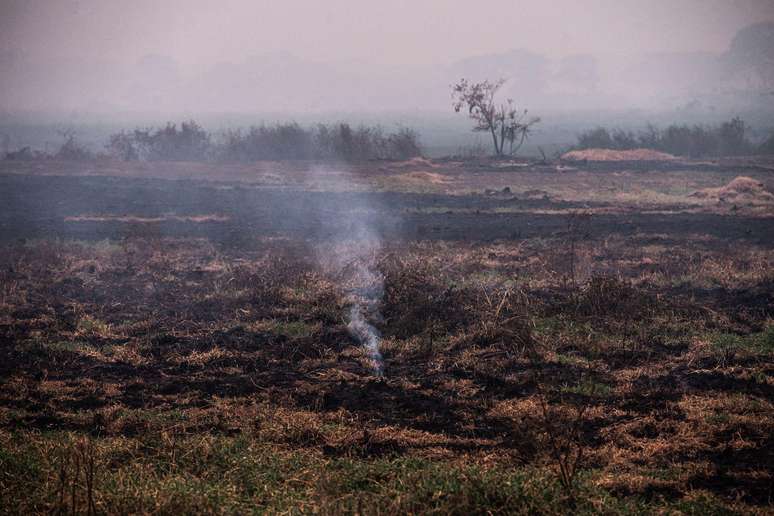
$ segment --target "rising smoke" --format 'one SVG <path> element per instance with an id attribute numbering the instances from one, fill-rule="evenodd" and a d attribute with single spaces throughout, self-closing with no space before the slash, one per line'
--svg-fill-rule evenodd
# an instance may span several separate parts
<path id="1" fill-rule="evenodd" d="M 384 371 L 383 358 L 379 348 L 381 335 L 376 326 L 384 321 L 379 310 L 384 292 L 384 278 L 378 267 L 379 254 L 382 249 L 382 232 L 386 226 L 394 226 L 397 221 L 391 218 L 387 219 L 373 196 L 352 192 L 359 180 L 345 166 L 333 171 L 317 167 L 309 173 L 311 177 L 323 175 L 330 181 L 326 186 L 341 193 L 339 200 L 332 205 L 320 206 L 308 213 L 319 223 L 318 240 L 315 245 L 315 254 L 324 271 L 336 278 L 344 293 L 347 309 L 344 315 L 349 333 L 364 347 L 369 364 L 375 375 L 382 376 Z"/>
<path id="2" fill-rule="evenodd" d="M 379 347 L 381 336 L 379 332 L 369 321 L 382 322 L 379 306 L 383 297 L 384 278 L 376 266 L 377 255 L 382 243 L 366 228 L 361 229 L 366 230 L 353 232 L 355 239 L 338 246 L 338 262 L 347 264 L 340 270 L 344 275 L 346 287 L 345 295 L 350 306 L 347 316 L 348 331 L 366 350 L 371 368 L 378 377 L 384 373 L 383 360 Z"/>

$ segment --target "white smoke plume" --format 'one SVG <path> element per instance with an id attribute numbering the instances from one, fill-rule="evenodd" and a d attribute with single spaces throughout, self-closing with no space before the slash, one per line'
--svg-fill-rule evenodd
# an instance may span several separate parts
<path id="1" fill-rule="evenodd" d="M 384 277 L 378 269 L 378 257 L 382 247 L 382 239 L 377 229 L 377 222 L 384 224 L 383 210 L 374 205 L 374 196 L 351 192 L 358 179 L 345 170 L 328 171 L 318 169 L 312 171 L 319 178 L 321 174 L 327 177 L 326 186 L 331 187 L 331 178 L 335 178 L 334 190 L 348 190 L 352 193 L 344 193 L 338 202 L 326 205 L 314 210 L 320 228 L 316 250 L 318 260 L 326 271 L 338 278 L 346 298 L 348 309 L 344 315 L 349 333 L 363 346 L 373 373 L 381 377 L 384 372 L 384 363 L 380 348 L 381 334 L 374 325 L 383 321 L 379 309 L 384 294 Z"/>
<path id="2" fill-rule="evenodd" d="M 364 228 L 350 228 L 349 238 L 325 248 L 330 259 L 329 264 L 337 268 L 334 272 L 340 277 L 349 308 L 346 314 L 347 328 L 351 335 L 365 348 L 371 368 L 376 376 L 382 376 L 384 369 L 383 360 L 379 347 L 381 339 L 380 333 L 370 321 L 378 323 L 382 321 L 379 308 L 383 295 L 383 277 L 376 267 L 378 252 L 381 248 L 381 241 Z"/>
<path id="3" fill-rule="evenodd" d="M 348 329 L 353 336 L 365 347 L 369 355 L 369 360 L 374 371 L 377 376 L 382 376 L 384 368 L 383 363 L 383 359 L 379 347 L 381 336 L 376 328 L 365 320 L 360 305 L 353 305 L 350 310 Z"/>
<path id="4" fill-rule="evenodd" d="M 384 371 L 383 358 L 379 348 L 381 335 L 377 329 L 369 323 L 367 317 L 380 319 L 378 304 L 381 300 L 381 287 L 377 290 L 370 290 L 371 294 L 363 296 L 362 291 L 349 294 L 354 298 L 348 314 L 348 330 L 352 336 L 356 338 L 360 344 L 364 346 L 368 354 L 368 360 L 376 376 L 382 376 Z"/>

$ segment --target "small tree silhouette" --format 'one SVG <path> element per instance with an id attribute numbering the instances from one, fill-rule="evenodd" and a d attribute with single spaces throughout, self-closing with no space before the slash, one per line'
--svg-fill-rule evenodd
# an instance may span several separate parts
<path id="1" fill-rule="evenodd" d="M 492 137 L 495 155 L 502 156 L 506 154 L 506 143 L 508 146 L 507 153 L 511 155 L 521 147 L 528 137 L 532 126 L 540 121 L 539 117 L 527 118 L 527 110 L 520 111 L 515 108 L 513 99 L 507 99 L 505 103 L 497 105 L 495 101 L 495 95 L 506 81 L 502 78 L 492 83 L 488 80 L 476 83 L 472 83 L 463 78 L 456 84 L 452 86 L 453 109 L 459 113 L 463 108 L 467 109 L 469 117 L 475 122 L 474 131 L 489 132 Z"/>

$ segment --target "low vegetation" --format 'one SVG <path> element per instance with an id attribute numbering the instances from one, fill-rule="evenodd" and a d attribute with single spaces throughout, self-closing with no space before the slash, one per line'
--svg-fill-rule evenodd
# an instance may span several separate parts
<path id="1" fill-rule="evenodd" d="M 602 149 L 629 150 L 642 148 L 655 150 L 675 155 L 691 157 L 710 157 L 758 154 L 771 154 L 774 135 L 759 145 L 753 144 L 748 137 L 748 128 L 742 119 L 736 118 L 714 126 L 704 125 L 671 125 L 662 130 L 650 124 L 645 130 L 636 133 L 622 129 L 609 130 L 603 127 L 592 129 L 579 134 L 576 149 Z"/>
<path id="2" fill-rule="evenodd" d="M 215 149 L 217 159 L 228 161 L 252 161 L 264 159 L 278 160 L 293 159 L 319 159 L 353 161 L 361 161 L 375 159 L 392 159 L 403 160 L 421 155 L 418 135 L 412 129 L 402 128 L 396 132 L 387 134 L 379 127 L 358 126 L 354 128 L 345 123 L 330 125 L 321 124 L 310 129 L 304 129 L 296 123 L 254 127 L 246 131 L 234 130 L 225 132 L 222 144 Z"/>
<path id="3" fill-rule="evenodd" d="M 308 128 L 303 127 L 296 123 L 254 126 L 246 130 L 234 129 L 215 135 L 208 132 L 196 122 L 192 120 L 180 124 L 168 123 L 164 127 L 120 132 L 110 135 L 106 148 L 106 154 L 95 153 L 79 142 L 73 130 L 62 133 L 64 142 L 54 154 L 34 152 L 28 148 L 6 154 L 6 159 L 21 160 L 51 159 L 73 161 L 83 161 L 103 157 L 129 161 L 204 161 L 248 163 L 263 160 L 316 160 L 357 162 L 371 160 L 403 160 L 422 155 L 418 134 L 408 127 L 387 134 L 380 126 L 362 126 L 353 127 L 346 123 L 329 125 L 321 124 Z"/>

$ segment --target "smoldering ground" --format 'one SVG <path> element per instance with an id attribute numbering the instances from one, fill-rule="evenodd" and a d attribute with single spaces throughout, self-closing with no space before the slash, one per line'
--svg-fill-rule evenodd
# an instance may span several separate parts
<path id="1" fill-rule="evenodd" d="M 376 326 L 383 321 L 380 310 L 380 306 L 384 292 L 384 277 L 378 266 L 379 255 L 382 250 L 386 228 L 392 234 L 399 230 L 400 221 L 394 212 L 387 212 L 377 197 L 356 196 L 348 199 L 346 203 L 326 204 L 313 204 L 311 210 L 303 212 L 302 216 L 312 217 L 319 226 L 319 232 L 313 248 L 316 258 L 326 272 L 332 275 L 341 286 L 349 306 L 345 316 L 348 331 L 365 349 L 369 363 L 375 375 L 380 376 L 384 373 L 383 359 L 379 347 L 381 336 Z M 340 165 L 338 173 L 326 175 L 335 179 L 331 187 L 335 190 L 351 189 L 358 181 L 345 165 Z M 323 172 L 319 167 L 314 167 L 309 173 L 318 174 Z"/>
<path id="2" fill-rule="evenodd" d="M 361 171 L 330 167 L 286 175 L 284 185 L 169 180 L 164 166 L 149 165 L 161 179 L 66 176 L 57 162 L 45 162 L 57 175 L 4 174 L 0 180 L 0 462 L 12 474 L 0 476 L 5 512 L 54 513 L 65 498 L 67 510 L 92 498 L 99 512 L 243 512 L 256 508 L 285 513 L 290 505 L 331 513 L 509 512 L 518 503 L 533 512 L 687 512 L 734 506 L 741 513 L 765 513 L 770 500 L 771 352 L 772 347 L 772 218 L 752 207 L 684 196 L 689 205 L 673 206 L 675 187 L 691 192 L 728 184 L 739 172 L 735 169 L 687 172 L 643 171 L 625 176 L 631 185 L 660 189 L 655 210 L 614 194 L 599 196 L 614 175 L 606 169 L 547 174 L 538 166 L 515 172 L 437 164 L 432 172 L 483 193 L 458 195 L 361 190 L 363 177 L 388 179 L 384 162 L 361 165 Z M 567 245 L 567 215 L 582 206 L 594 212 L 592 238 Z M 584 446 L 574 484 L 556 481 L 565 449 Z M 376 379 L 369 344 L 379 337 L 357 320 L 383 331 L 384 381 Z M 94 459 L 93 491 L 66 460 L 84 452 Z M 569 263 L 588 265 L 595 276 L 565 282 Z M 314 186 L 335 175 L 337 191 Z M 541 185 L 547 193 L 535 199 L 524 193 Z M 756 179 L 770 186 L 771 176 L 759 171 Z M 406 174 L 404 163 L 392 173 L 399 179 Z"/>

